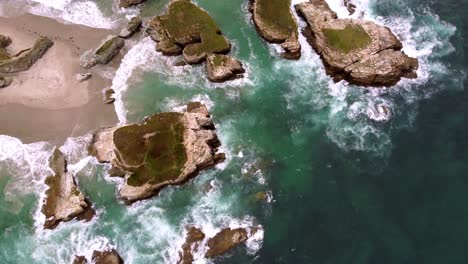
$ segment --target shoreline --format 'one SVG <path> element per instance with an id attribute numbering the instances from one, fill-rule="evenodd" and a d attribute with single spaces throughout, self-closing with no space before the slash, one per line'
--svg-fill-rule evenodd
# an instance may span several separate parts
<path id="1" fill-rule="evenodd" d="M 30 143 L 40 141 L 46 141 L 59 145 L 63 144 L 68 137 L 82 136 L 90 131 L 103 127 L 115 125 L 118 121 L 113 105 L 105 105 L 102 101 L 102 90 L 111 87 L 112 79 L 104 77 L 105 73 L 115 73 L 118 67 L 121 56 L 117 56 L 114 61 L 107 65 L 99 66 L 88 70 L 80 67 L 80 57 L 83 52 L 97 47 L 105 37 L 115 33 L 111 30 L 91 28 L 83 25 L 63 24 L 51 18 L 37 16 L 30 14 L 26 14 L 16 17 L 0 17 L 0 32 L 12 38 L 13 42 L 7 49 L 12 55 L 23 49 L 31 47 L 36 39 L 40 36 L 46 36 L 54 41 L 54 46 L 26 72 L 10 75 L 13 79 L 13 83 L 8 87 L 0 89 L 0 134 L 16 137 L 25 143 Z M 94 77 L 84 82 L 76 81 L 76 74 L 90 72 Z"/>

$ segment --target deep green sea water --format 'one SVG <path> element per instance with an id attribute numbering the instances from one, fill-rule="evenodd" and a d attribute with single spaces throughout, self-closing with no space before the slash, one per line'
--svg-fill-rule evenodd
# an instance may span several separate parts
<path id="1" fill-rule="evenodd" d="M 168 58 L 156 53 L 150 40 L 141 38 L 125 57 L 113 83 L 119 97 L 116 107 L 122 122 L 135 122 L 156 112 L 174 110 L 192 100 L 200 100 L 209 105 L 228 159 L 222 166 L 205 172 L 185 186 L 164 189 L 158 197 L 127 207 L 115 198 L 116 184 L 105 175 L 105 169 L 84 154 L 87 137 L 71 139 L 62 148 L 79 180 L 80 187 L 91 198 L 99 214 L 91 223 L 69 222 L 50 232 L 40 229 L 41 215 L 37 212 L 43 189 L 42 179 L 47 170 L 43 165 L 53 147 L 46 143 L 24 145 L 14 138 L 0 137 L 0 263 L 69 263 L 75 254 L 91 254 L 92 250 L 107 245 L 115 247 L 128 263 L 174 263 L 177 258 L 177 249 L 183 241 L 183 230 L 186 225 L 197 225 L 208 231 L 228 226 L 263 225 L 264 237 L 213 261 L 225 264 L 263 263 L 359 264 L 381 263 L 468 263 L 468 123 L 465 117 L 468 113 L 468 94 L 465 89 L 467 65 L 464 53 L 467 43 L 464 39 L 466 1 L 381 0 L 357 1 L 358 9 L 365 11 L 366 17 L 390 27 L 405 44 L 405 52 L 420 59 L 421 67 L 418 80 L 405 80 L 390 89 L 364 89 L 342 83 L 334 84 L 326 75 L 319 58 L 303 40 L 303 56 L 298 62 L 280 59 L 273 46 L 267 44 L 257 35 L 247 10 L 247 1 L 196 0 L 197 4 L 209 12 L 233 44 L 233 54 L 244 62 L 248 70 L 244 80 L 215 85 L 206 81 L 204 66 L 176 68 L 171 65 L 178 58 Z M 98 1 L 98 9 L 107 20 L 116 21 L 126 14 L 114 13 L 110 1 Z M 141 13 L 148 17 L 161 13 L 167 1 L 149 0 Z M 379 105 L 389 107 L 392 113 L 390 117 L 377 114 Z M 271 201 L 257 201 L 258 192 L 271 194 Z M 328 0 L 333 7 L 339 6 L 338 0 Z"/>

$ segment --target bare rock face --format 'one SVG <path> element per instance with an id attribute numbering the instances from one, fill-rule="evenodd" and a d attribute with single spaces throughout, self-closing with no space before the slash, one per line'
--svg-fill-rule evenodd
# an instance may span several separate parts
<path id="1" fill-rule="evenodd" d="M 290 9 L 291 4 L 291 0 L 250 0 L 250 9 L 254 23 L 256 26 L 257 30 L 262 38 L 271 43 L 279 43 L 285 51 L 283 57 L 287 59 L 299 59 L 301 55 L 301 46 L 298 40 L 298 28 L 297 23 Z"/>
<path id="2" fill-rule="evenodd" d="M 122 38 L 115 36 L 110 36 L 95 50 L 90 50 L 84 53 L 81 58 L 81 63 L 80 63 L 82 67 L 88 69 L 93 67 L 98 64 L 106 64 L 112 60 L 120 51 L 124 46 L 125 42 Z"/>
<path id="3" fill-rule="evenodd" d="M 113 249 L 109 250 L 101 251 L 94 251 L 92 255 L 92 259 L 91 263 L 96 264 L 124 264 L 123 260 L 117 252 Z M 89 263 L 87 259 L 83 256 L 76 256 L 72 263 L 73 264 L 87 264 Z"/>
<path id="4" fill-rule="evenodd" d="M 324 0 L 312 0 L 295 6 L 298 14 L 306 20 L 308 27 L 305 32 L 314 48 L 321 57 L 328 72 L 336 82 L 344 79 L 351 83 L 364 86 L 392 86 L 399 82 L 401 78 L 417 78 L 418 60 L 410 57 L 401 51 L 403 45 L 396 37 L 389 28 L 367 21 L 352 19 L 339 19 Z"/>
<path id="5" fill-rule="evenodd" d="M 46 197 L 43 203 L 42 210 L 46 218 L 44 225 L 44 229 L 54 229 L 61 221 L 68 221 L 74 218 L 81 220 L 90 220 L 95 214 L 90 204 L 78 187 L 72 174 L 67 172 L 66 167 L 66 161 L 60 151 L 56 148 L 49 161 L 50 167 L 53 170 L 54 174 L 46 178 L 45 182 L 49 187 L 46 193 Z"/>
<path id="6" fill-rule="evenodd" d="M 215 82 L 222 82 L 233 79 L 237 77 L 243 77 L 238 75 L 245 72 L 241 62 L 234 58 L 226 55 L 216 54 L 211 54 L 207 56 L 206 62 L 208 75 L 210 81 Z"/>
<path id="7" fill-rule="evenodd" d="M 205 258 L 214 258 L 222 255 L 226 253 L 245 242 L 257 232 L 260 227 L 245 228 L 238 228 L 234 229 L 228 228 L 223 229 L 214 236 L 209 238 L 199 229 L 194 227 L 187 228 L 186 239 L 179 253 L 179 259 L 177 264 L 190 264 L 194 262 L 194 255 L 199 252 L 204 248 L 206 249 Z"/>
<path id="8" fill-rule="evenodd" d="M 120 187 L 119 195 L 125 202 L 130 203 L 140 200 L 149 198 L 157 193 L 162 188 L 168 185 L 175 185 L 182 184 L 194 176 L 201 170 L 211 167 L 222 161 L 224 156 L 216 153 L 220 143 L 215 132 L 214 125 L 205 106 L 199 103 L 190 103 L 187 108 L 187 112 L 181 113 L 172 112 L 160 113 L 146 119 L 143 124 L 128 125 L 105 129 L 96 133 L 91 148 L 91 153 L 101 162 L 109 163 L 119 171 L 125 173 L 125 184 Z"/>
<path id="9" fill-rule="evenodd" d="M 140 4 L 146 1 L 147 0 L 120 0 L 119 6 L 125 8 L 127 8 L 134 5 Z"/>
<path id="10" fill-rule="evenodd" d="M 122 30 L 119 35 L 119 37 L 124 38 L 129 38 L 133 35 L 140 30 L 142 24 L 142 20 L 140 17 L 136 16 L 136 17 L 131 18 L 126 27 L 122 29 Z"/>
<path id="11" fill-rule="evenodd" d="M 26 71 L 38 60 L 47 52 L 47 50 L 53 46 L 53 42 L 49 38 L 45 37 L 39 37 L 32 48 L 21 51 L 20 53 L 14 56 L 10 56 L 5 52 L 3 48 L 0 48 L 0 74 L 8 74 Z"/>

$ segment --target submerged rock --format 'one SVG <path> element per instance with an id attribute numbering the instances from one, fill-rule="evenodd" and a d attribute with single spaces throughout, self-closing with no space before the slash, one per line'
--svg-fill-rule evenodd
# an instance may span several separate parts
<path id="1" fill-rule="evenodd" d="M 79 189 L 71 173 L 67 172 L 66 165 L 66 161 L 60 151 L 56 147 L 49 161 L 49 165 L 54 174 L 46 178 L 45 182 L 49 187 L 46 192 L 46 199 L 43 201 L 42 212 L 45 216 L 46 220 L 44 224 L 44 229 L 54 229 L 61 221 L 68 221 L 74 218 L 89 221 L 95 214 L 90 203 Z"/>
<path id="2" fill-rule="evenodd" d="M 149 198 L 154 195 L 162 188 L 168 185 L 176 185 L 184 183 L 203 169 L 213 166 L 223 160 L 223 156 L 216 153 L 220 143 L 216 134 L 214 125 L 204 104 L 189 104 L 185 113 L 172 112 L 160 113 L 146 119 L 143 124 L 136 124 L 104 129 L 95 133 L 90 152 L 101 162 L 108 162 L 114 167 L 125 173 L 125 183 L 119 188 L 119 196 L 125 201 L 129 203 L 139 200 Z"/>
<path id="3" fill-rule="evenodd" d="M 241 62 L 234 58 L 226 55 L 216 54 L 211 54 L 207 56 L 206 61 L 208 76 L 210 81 L 217 82 L 221 82 L 243 76 L 238 76 L 246 71 L 245 70 Z"/>
<path id="4" fill-rule="evenodd" d="M 146 1 L 147 0 L 120 0 L 119 6 L 125 8 L 127 8 L 133 5 L 141 4 L 142 3 Z"/>
<path id="5" fill-rule="evenodd" d="M 50 47 L 52 47 L 54 43 L 47 37 L 39 37 L 32 48 L 21 51 L 18 55 L 5 57 L 6 52 L 2 55 L 3 48 L 0 48 L 0 74 L 17 73 L 17 72 L 26 71 L 39 59 L 45 54 Z"/>
<path id="6" fill-rule="evenodd" d="M 136 16 L 136 17 L 131 18 L 126 27 L 122 29 L 122 30 L 119 35 L 119 37 L 124 38 L 129 38 L 133 35 L 140 30 L 142 24 L 142 20 L 140 17 Z"/>
<path id="7" fill-rule="evenodd" d="M 80 82 L 82 82 L 88 80 L 92 77 L 92 74 L 88 72 L 89 73 L 80 73 L 76 75 L 76 80 Z"/>
<path id="8" fill-rule="evenodd" d="M 280 43 L 285 52 L 282 57 L 289 59 L 299 59 L 301 55 L 301 46 L 298 40 L 298 28 L 297 23 L 291 11 L 291 0 L 250 0 L 250 10 L 252 13 L 252 17 L 257 29 L 257 30 L 262 37 L 269 42 L 274 43 Z"/>
<path id="9" fill-rule="evenodd" d="M 4 88 L 8 86 L 12 83 L 12 79 L 7 77 L 4 77 L 0 76 L 0 88 Z"/>
<path id="10" fill-rule="evenodd" d="M 255 235 L 261 228 L 261 226 L 254 226 L 256 227 L 244 228 L 238 228 L 234 229 L 228 228 L 223 229 L 212 237 L 206 239 L 206 235 L 199 229 L 195 227 L 191 227 L 187 229 L 185 242 L 179 252 L 179 259 L 177 264 L 190 264 L 194 262 L 194 255 L 198 253 L 202 249 L 206 247 L 207 249 L 204 256 L 206 258 L 214 258 L 222 255 L 242 244 Z"/>
<path id="11" fill-rule="evenodd" d="M 122 38 L 115 36 L 109 36 L 96 50 L 92 50 L 85 52 L 81 58 L 81 66 L 88 69 L 91 68 L 97 64 L 106 64 L 112 60 L 120 51 L 124 46 L 125 42 Z"/>
<path id="12" fill-rule="evenodd" d="M 418 60 L 410 57 L 401 51 L 403 45 L 396 37 L 389 28 L 379 25 L 373 22 L 354 19 L 338 19 L 337 14 L 333 12 L 324 0 L 312 0 L 295 6 L 298 14 L 306 20 L 308 27 L 305 32 L 312 46 L 321 57 L 329 75 L 333 76 L 335 81 L 346 80 L 351 83 L 366 86 L 392 86 L 399 82 L 401 78 L 417 78 Z"/>
<path id="13" fill-rule="evenodd" d="M 109 249 L 111 250 L 98 251 L 94 251 L 92 255 L 92 258 L 91 263 L 94 264 L 124 264 L 123 260 L 120 256 L 114 249 Z M 73 264 L 87 264 L 89 263 L 87 259 L 83 256 L 76 256 L 72 263 Z"/>

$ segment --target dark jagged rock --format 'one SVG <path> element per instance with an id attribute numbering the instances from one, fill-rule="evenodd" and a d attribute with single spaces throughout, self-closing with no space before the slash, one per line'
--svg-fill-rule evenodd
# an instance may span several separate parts
<path id="1" fill-rule="evenodd" d="M 109 249 L 111 250 L 98 251 L 94 251 L 92 255 L 92 258 L 91 263 L 94 264 L 124 264 L 123 260 L 120 256 L 114 249 Z M 87 259 L 83 256 L 75 256 L 75 258 L 72 263 L 73 264 L 87 264 L 89 263 Z"/>
<path id="2" fill-rule="evenodd" d="M 97 64 L 106 64 L 112 60 L 120 51 L 124 46 L 125 42 L 122 38 L 115 36 L 109 36 L 96 50 L 92 50 L 85 52 L 81 58 L 81 66 L 88 69 L 91 68 Z"/>
<path id="3" fill-rule="evenodd" d="M 115 102 L 115 98 L 113 96 L 115 92 L 113 89 L 108 89 L 104 91 L 104 95 L 103 102 L 106 104 L 111 104 Z"/>
<path id="4" fill-rule="evenodd" d="M 136 16 L 136 17 L 131 18 L 126 27 L 120 32 L 119 37 L 124 38 L 129 38 L 137 32 L 139 31 L 142 25 L 142 20 L 140 17 Z"/>
<path id="5" fill-rule="evenodd" d="M 250 9 L 254 23 L 260 35 L 266 40 L 271 43 L 280 43 L 285 52 L 282 56 L 287 59 L 299 59 L 301 55 L 301 46 L 298 40 L 298 27 L 294 16 L 290 10 L 291 0 L 250 0 Z"/>
<path id="6" fill-rule="evenodd" d="M 182 184 L 196 175 L 199 171 L 213 166 L 223 160 L 216 152 L 220 144 L 215 132 L 213 123 L 205 106 L 192 104 L 187 112 L 181 113 L 174 112 L 160 113 L 146 119 L 142 125 L 138 124 L 119 126 L 102 130 L 95 133 L 93 142 L 90 149 L 92 155 L 96 156 L 99 162 L 108 162 L 115 168 L 126 173 L 125 182 L 119 189 L 119 196 L 128 203 L 148 198 L 154 195 L 162 188 L 168 185 L 175 185 Z"/>
<path id="7" fill-rule="evenodd" d="M 12 83 L 12 79 L 7 77 L 4 77 L 0 76 L 0 88 L 4 88 L 8 86 Z"/>
<path id="8" fill-rule="evenodd" d="M 205 258 L 214 258 L 222 255 L 226 253 L 245 242 L 259 231 L 261 227 L 259 226 L 248 228 L 238 228 L 234 229 L 228 228 L 223 229 L 214 236 L 210 238 L 206 238 L 205 234 L 199 229 L 195 227 L 191 227 L 187 229 L 185 242 L 179 252 L 179 259 L 177 264 L 191 264 L 194 260 L 194 254 L 198 253 L 204 246 L 208 249 L 205 254 Z"/>
<path id="9" fill-rule="evenodd" d="M 0 34 L 0 48 L 5 48 L 10 45 L 12 41 L 10 37 L 6 36 Z"/>
<path id="10" fill-rule="evenodd" d="M 49 165 L 54 174 L 46 178 L 45 182 L 49 187 L 45 194 L 47 195 L 43 202 L 42 211 L 46 218 L 44 225 L 44 229 L 54 229 L 61 221 L 69 221 L 74 218 L 89 221 L 94 215 L 94 211 L 92 208 L 90 203 L 79 189 L 72 174 L 67 172 L 66 165 L 66 161 L 61 152 L 56 147 L 49 161 Z"/>
<path id="11" fill-rule="evenodd" d="M 46 53 L 49 48 L 53 46 L 53 42 L 49 38 L 45 37 L 39 37 L 32 48 L 23 51 L 16 55 L 9 58 L 4 59 L 0 58 L 0 75 L 1 74 L 18 73 L 16 72 L 26 71 L 39 59 Z M 0 57 L 2 56 L 1 51 L 0 52 Z"/>
<path id="12" fill-rule="evenodd" d="M 401 78 L 417 78 L 418 60 L 408 56 L 401 51 L 403 45 L 396 37 L 389 28 L 367 21 L 352 19 L 338 19 L 337 14 L 333 12 L 324 0 L 312 0 L 296 5 L 296 11 L 307 21 L 308 27 L 305 32 L 312 46 L 322 58 L 328 74 L 332 76 L 335 81 L 346 80 L 350 83 L 365 86 L 392 86 L 399 82 Z"/>
<path id="13" fill-rule="evenodd" d="M 351 1 L 353 0 L 343 0 L 343 3 L 344 5 L 347 9 L 350 15 L 352 15 L 356 12 L 356 8 L 357 8 L 355 4 Z"/>
<path id="14" fill-rule="evenodd" d="M 127 8 L 131 6 L 140 4 L 146 1 L 147 0 L 120 0 L 119 6 L 125 8 Z"/>
<path id="15" fill-rule="evenodd" d="M 222 82 L 240 77 L 239 74 L 245 73 L 242 63 L 234 58 L 226 55 L 216 54 L 211 54 L 207 56 L 206 62 L 208 75 L 210 81 L 215 82 Z"/>

